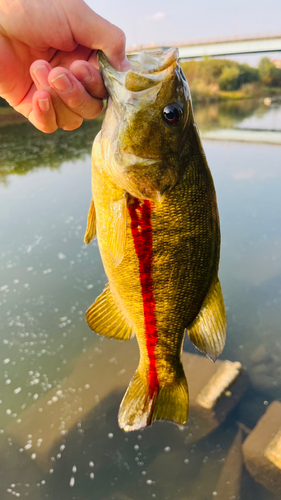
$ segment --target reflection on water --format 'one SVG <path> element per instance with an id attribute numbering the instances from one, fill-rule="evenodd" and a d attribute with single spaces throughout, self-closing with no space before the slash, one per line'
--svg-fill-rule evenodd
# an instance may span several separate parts
<path id="1" fill-rule="evenodd" d="M 264 104 L 262 100 L 248 99 L 250 100 L 236 101 L 231 100 L 202 106 L 197 104 L 194 107 L 197 124 L 202 132 L 214 129 L 229 129 L 234 128 L 254 130 L 270 130 L 281 131 L 281 104 L 280 99 L 273 100 L 270 106 Z"/>
<path id="2" fill-rule="evenodd" d="M 19 174 L 25 174 L 31 170 L 45 166 L 52 169 L 57 168 L 65 161 L 72 161 L 81 158 L 90 153 L 93 140 L 101 125 L 101 119 L 93 121 L 85 121 L 83 127 L 71 132 L 66 132 L 60 129 L 54 134 L 48 135 L 44 134 L 33 127 L 29 123 L 25 123 L 15 126 L 0 127 L 0 140 L 1 144 L 0 155 L 0 181 L 4 179 L 6 176 L 14 173 Z"/>
<path id="3" fill-rule="evenodd" d="M 238 125 L 241 129 L 242 128 L 257 130 L 261 129 L 266 130 L 281 130 L 281 111 L 280 98 L 279 100 L 273 101 L 269 107 L 262 103 L 256 108 L 253 114 L 244 119 L 242 123 Z"/>
<path id="4" fill-rule="evenodd" d="M 32 499 L 72 500 L 137 500 L 151 498 L 166 500 L 208 500 L 221 497 L 221 488 L 233 467 L 241 470 L 238 441 L 244 439 L 238 431 L 238 421 L 251 430 L 273 400 L 281 398 L 281 368 L 280 313 L 281 307 L 280 146 L 205 141 L 204 146 L 215 181 L 221 218 L 222 246 L 220 273 L 228 314 L 228 335 L 226 347 L 221 358 L 241 362 L 250 379 L 250 388 L 221 425 L 205 436 L 207 425 L 190 418 L 185 429 L 166 423 L 155 423 L 153 427 L 140 432 L 126 434 L 117 427 L 117 412 L 127 381 L 137 365 L 136 342 L 122 343 L 99 338 L 85 325 L 84 312 L 102 290 L 106 280 L 96 243 L 86 247 L 83 238 L 90 197 L 90 151 L 99 123 L 89 122 L 75 132 L 45 136 L 26 124 L 1 128 L 0 175 L 4 182 L 0 186 L 0 342 L 2 346 L 0 354 L 0 492 L 3 499 L 20 496 Z M 223 103 L 195 109 L 199 128 L 250 126 L 270 121 L 277 108 L 250 101 L 241 103 Z M 272 500 L 277 497 L 256 483 L 243 471 L 241 500 Z M 184 349 L 194 353 L 191 343 L 186 339 Z M 238 459 L 231 463 L 230 448 Z M 273 127 L 281 130 L 279 117 Z M 240 489 L 233 483 L 232 496 Z M 195 433 L 204 437 L 194 442 Z"/>
<path id="5" fill-rule="evenodd" d="M 202 106 L 195 103 L 194 108 L 195 115 L 197 124 L 200 130 L 204 131 L 216 128 L 232 128 L 245 119 L 253 115 L 257 109 L 261 109 L 266 113 L 268 110 L 266 106 L 253 99 L 238 101 L 226 101 Z"/>

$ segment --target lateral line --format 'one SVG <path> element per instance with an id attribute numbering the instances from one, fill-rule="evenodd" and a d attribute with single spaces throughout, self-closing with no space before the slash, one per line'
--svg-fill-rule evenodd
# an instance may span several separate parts
<path id="1" fill-rule="evenodd" d="M 140 279 L 143 303 L 144 314 L 145 332 L 146 343 L 149 361 L 148 385 L 150 390 L 150 395 L 156 394 L 159 387 L 159 383 L 157 374 L 155 349 L 158 339 L 158 335 L 155 310 L 155 300 L 153 290 L 152 268 L 153 264 L 152 239 L 151 212 L 151 204 L 149 200 L 144 200 L 142 204 L 138 198 L 134 198 L 134 202 L 128 206 L 131 219 L 131 229 L 133 237 L 135 249 L 139 262 Z"/>

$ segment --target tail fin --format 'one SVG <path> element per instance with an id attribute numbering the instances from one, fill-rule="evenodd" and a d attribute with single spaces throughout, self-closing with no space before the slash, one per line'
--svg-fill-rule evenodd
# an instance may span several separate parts
<path id="1" fill-rule="evenodd" d="M 188 388 L 186 379 L 182 365 L 180 375 L 172 384 L 160 385 L 152 390 L 149 388 L 146 377 L 138 369 L 132 379 L 120 406 L 118 418 L 119 426 L 126 431 L 138 430 L 150 425 L 156 420 L 168 420 L 180 425 L 185 424 L 188 414 Z"/>

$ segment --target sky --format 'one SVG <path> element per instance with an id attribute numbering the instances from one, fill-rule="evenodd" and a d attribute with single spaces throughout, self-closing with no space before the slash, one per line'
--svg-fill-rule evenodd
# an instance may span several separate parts
<path id="1" fill-rule="evenodd" d="M 99 3 L 95 0 L 85 0 L 93 10 L 121 28 L 125 32 L 127 39 L 127 48 L 136 45 L 152 43 L 169 46 L 178 44 L 183 41 L 211 38 L 260 34 L 281 34 L 281 0 L 269 0 L 265 2 L 261 0 L 156 0 L 105 0 Z"/>

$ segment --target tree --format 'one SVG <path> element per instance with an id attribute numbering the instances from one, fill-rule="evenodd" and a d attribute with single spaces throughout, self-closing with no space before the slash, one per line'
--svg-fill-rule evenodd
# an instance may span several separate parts
<path id="1" fill-rule="evenodd" d="M 219 86 L 221 90 L 230 91 L 236 90 L 240 87 L 239 78 L 240 73 L 238 65 L 237 66 L 229 67 L 225 67 L 223 70 L 221 75 L 219 79 Z"/>
<path id="2" fill-rule="evenodd" d="M 260 61 L 259 66 L 258 68 L 261 80 L 264 85 L 271 87 L 281 87 L 281 69 L 276 68 L 273 63 L 272 63 L 268 57 L 263 57 Z"/>

